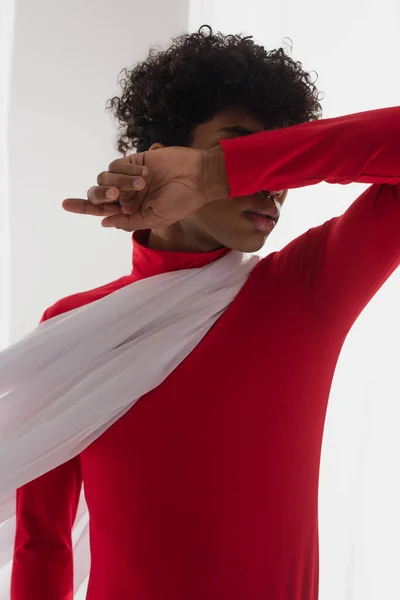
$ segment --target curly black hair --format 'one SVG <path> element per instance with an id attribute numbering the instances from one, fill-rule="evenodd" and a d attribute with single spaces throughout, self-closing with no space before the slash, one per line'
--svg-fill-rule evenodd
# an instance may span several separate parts
<path id="1" fill-rule="evenodd" d="M 322 115 L 319 93 L 311 79 L 310 73 L 304 71 L 300 62 L 296 62 L 286 54 L 283 48 L 267 51 L 263 46 L 256 44 L 251 36 L 215 34 L 210 26 L 204 25 L 196 33 L 183 35 L 175 39 L 169 49 L 152 48 L 147 59 L 139 63 L 131 70 L 123 69 L 120 82 L 122 94 L 107 101 L 106 108 L 112 111 L 120 125 L 117 146 L 118 151 L 125 155 L 135 147 L 139 152 L 147 150 L 155 141 L 167 145 L 190 146 L 193 131 L 196 126 L 210 120 L 222 109 L 239 105 L 264 124 L 265 129 L 279 128 L 319 119 Z"/>

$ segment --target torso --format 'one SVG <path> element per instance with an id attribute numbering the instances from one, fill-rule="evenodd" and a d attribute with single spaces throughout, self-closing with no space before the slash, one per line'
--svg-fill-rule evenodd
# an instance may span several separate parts
<path id="1" fill-rule="evenodd" d="M 326 335 L 303 304 L 273 274 L 272 260 L 268 256 L 255 270 L 237 298 L 200 344 L 159 387 L 140 399 L 129 412 L 81 454 L 84 489 L 89 509 L 92 565 L 87 600 L 131 599 L 140 600 L 266 600 L 317 600 L 318 574 L 318 474 L 324 420 L 330 385 L 336 363 L 335 340 L 325 351 Z"/>

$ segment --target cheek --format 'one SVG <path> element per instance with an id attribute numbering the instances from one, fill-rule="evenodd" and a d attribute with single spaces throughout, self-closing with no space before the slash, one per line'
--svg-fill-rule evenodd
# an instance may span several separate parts
<path id="1" fill-rule="evenodd" d="M 218 234 L 225 234 L 242 235 L 248 233 L 248 223 L 242 213 L 250 208 L 254 201 L 254 196 L 245 196 L 247 197 L 229 198 L 223 199 L 209 203 L 197 212 L 193 217 L 193 221 L 204 230 L 213 235 Z"/>
<path id="2" fill-rule="evenodd" d="M 234 200 L 228 198 L 215 201 L 206 205 L 196 213 L 193 216 L 197 222 L 205 224 L 209 227 L 218 226 L 239 217 L 240 213 L 234 203 Z"/>
<path id="3" fill-rule="evenodd" d="M 254 200 L 255 196 L 246 196 L 242 197 L 221 199 L 208 204 L 198 211 L 195 216 L 197 216 L 201 219 L 207 220 L 214 219 L 241 219 L 243 211 L 247 210 Z"/>

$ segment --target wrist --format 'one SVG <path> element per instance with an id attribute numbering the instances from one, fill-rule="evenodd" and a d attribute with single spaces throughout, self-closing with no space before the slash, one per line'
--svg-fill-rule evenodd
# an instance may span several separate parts
<path id="1" fill-rule="evenodd" d="M 219 144 L 214 148 L 203 152 L 201 175 L 201 185 L 205 191 L 207 202 L 229 197 L 230 192 L 223 151 L 221 145 Z"/>

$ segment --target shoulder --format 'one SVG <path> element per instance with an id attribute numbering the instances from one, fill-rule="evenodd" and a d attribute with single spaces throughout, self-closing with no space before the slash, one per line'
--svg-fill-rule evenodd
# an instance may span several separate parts
<path id="1" fill-rule="evenodd" d="M 283 246 L 280 250 L 270 253 L 261 260 L 258 266 L 258 275 L 263 282 L 267 273 L 270 276 L 274 276 L 281 281 L 285 281 L 291 288 L 308 286 L 312 284 L 316 276 L 323 270 L 326 253 L 326 247 L 329 241 L 334 235 L 336 225 L 340 218 L 335 217 L 315 227 L 309 229 Z"/>
<path id="2" fill-rule="evenodd" d="M 78 308 L 96 301 L 120 289 L 126 285 L 133 282 L 132 276 L 125 276 L 116 280 L 94 289 L 77 293 L 63 298 L 59 300 L 45 311 L 41 319 L 41 322 Z"/>

